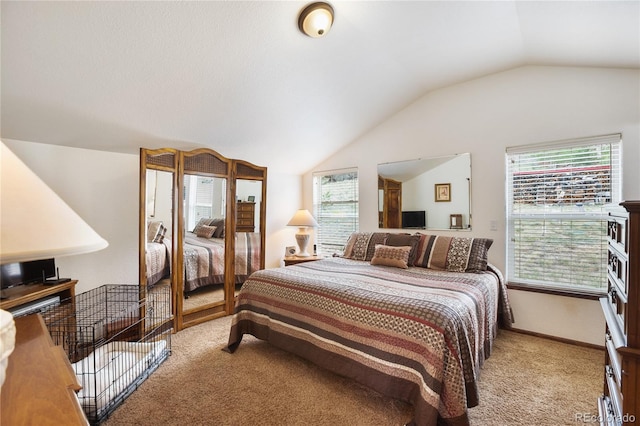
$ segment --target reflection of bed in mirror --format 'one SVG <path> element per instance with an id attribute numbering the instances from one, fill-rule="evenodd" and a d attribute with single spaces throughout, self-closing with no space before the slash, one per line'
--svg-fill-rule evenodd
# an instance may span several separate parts
<path id="1" fill-rule="evenodd" d="M 200 237 L 192 232 L 186 232 L 183 252 L 185 269 L 184 292 L 188 293 L 200 288 L 211 285 L 224 284 L 225 278 L 224 260 L 225 254 L 224 238 L 206 237 Z M 242 284 L 249 275 L 260 268 L 260 233 L 237 232 L 235 236 L 235 284 Z"/>
<path id="2" fill-rule="evenodd" d="M 166 241 L 162 243 L 147 243 L 146 252 L 146 268 L 147 286 L 151 286 L 170 276 L 170 242 Z"/>
<path id="3" fill-rule="evenodd" d="M 149 221 L 147 227 L 147 241 L 145 249 L 147 286 L 151 286 L 170 276 L 171 256 L 171 237 L 167 238 L 166 233 L 167 229 L 164 225 L 162 221 Z"/>
<path id="4" fill-rule="evenodd" d="M 224 284 L 225 276 L 224 261 L 225 253 L 224 238 L 213 238 L 199 237 L 192 232 L 185 232 L 185 245 L 183 250 L 185 270 L 184 291 L 188 293 L 200 288 L 211 285 Z M 236 236 L 235 249 L 235 284 L 242 284 L 251 273 L 260 269 L 260 233 L 237 232 Z M 148 242 L 146 249 L 147 285 L 151 286 L 170 276 L 170 262 L 171 244 L 169 240 L 165 239 L 160 242 Z"/>

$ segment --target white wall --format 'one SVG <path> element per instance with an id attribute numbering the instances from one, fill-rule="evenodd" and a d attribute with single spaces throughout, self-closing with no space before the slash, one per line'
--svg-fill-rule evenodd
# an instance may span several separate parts
<path id="1" fill-rule="evenodd" d="M 109 246 L 101 251 L 82 255 L 56 258 L 61 276 L 79 279 L 75 292 L 80 293 L 105 284 L 138 284 L 138 220 L 139 198 L 139 156 L 3 139 L 7 146 L 98 233 L 109 242 Z M 285 246 L 295 243 L 295 228 L 287 228 L 286 224 L 300 206 L 301 193 L 300 177 L 268 170 L 267 199 L 266 267 L 280 266 Z"/>
<path id="2" fill-rule="evenodd" d="M 472 194 L 473 236 L 492 238 L 494 243 L 489 253 L 490 261 L 505 271 L 505 148 L 511 146 L 621 132 L 623 136 L 623 198 L 640 200 L 640 71 L 617 69 L 527 66 L 495 74 L 428 93 L 305 174 L 303 178 L 303 200 L 307 209 L 312 207 L 312 171 L 358 167 L 360 180 L 360 229 L 366 231 L 377 230 L 377 163 L 471 152 L 472 165 Z M 598 302 L 594 301 L 520 291 L 510 291 L 517 328 L 601 345 L 604 322 Z M 497 221 L 498 230 L 490 230 L 491 221 Z M 444 235 L 456 231 L 444 231 Z"/>
<path id="3" fill-rule="evenodd" d="M 104 284 L 138 284 L 138 203 L 139 160 L 137 155 L 120 154 L 34 143 L 8 140 L 4 139 L 5 144 L 33 171 L 100 235 L 110 243 L 106 249 L 97 252 L 81 255 L 56 258 L 56 264 L 59 268 L 61 277 L 67 277 L 80 280 L 75 291 L 80 293 Z"/>

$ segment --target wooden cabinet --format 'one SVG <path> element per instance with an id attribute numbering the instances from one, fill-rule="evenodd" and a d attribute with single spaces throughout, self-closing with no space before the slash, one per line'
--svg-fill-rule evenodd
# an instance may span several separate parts
<path id="1" fill-rule="evenodd" d="M 635 424 L 640 417 L 640 201 L 628 201 L 610 209 L 607 229 L 608 241 L 608 287 L 607 296 L 600 299 L 601 304 L 606 321 L 605 342 L 606 350 L 605 354 L 604 393 L 598 402 L 600 424 L 609 425 Z"/>
<path id="2" fill-rule="evenodd" d="M 236 217 L 236 232 L 254 232 L 255 228 L 255 202 L 237 202 Z"/>
<path id="3" fill-rule="evenodd" d="M 61 346 L 54 345 L 42 318 L 39 314 L 15 318 L 16 334 L 15 349 L 8 359 L 6 378 L 0 394 L 0 425 L 89 425 L 87 419 L 76 395 L 81 388 L 65 353 Z"/>
<path id="4" fill-rule="evenodd" d="M 65 283 L 57 284 L 48 284 L 36 283 L 17 286 L 3 291 L 4 298 L 0 303 L 0 309 L 11 311 L 27 306 L 32 303 L 44 300 L 51 297 L 59 297 L 61 301 L 67 301 L 74 302 L 75 294 L 75 286 L 78 280 L 72 280 Z"/>

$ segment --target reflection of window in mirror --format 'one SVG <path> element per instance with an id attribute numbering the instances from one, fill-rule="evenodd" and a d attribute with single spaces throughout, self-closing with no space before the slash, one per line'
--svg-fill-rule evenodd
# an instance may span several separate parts
<path id="1" fill-rule="evenodd" d="M 415 222 L 410 226 L 402 223 L 403 213 L 416 212 L 424 212 L 425 220 L 425 229 L 471 229 L 470 193 L 471 175 L 471 162 L 469 153 L 455 155 L 378 164 L 379 216 L 379 228 L 415 228 Z M 450 219 L 451 214 L 459 214 L 461 225 L 455 228 L 451 227 Z M 447 185 L 438 202 L 437 194 L 434 198 L 434 188 L 444 183 Z M 391 201 L 398 202 L 397 212 L 393 211 Z M 393 193 L 387 182 L 394 182 Z M 390 219 L 398 217 L 395 223 Z M 403 214 L 408 218 L 410 214 Z"/>
<path id="2" fill-rule="evenodd" d="M 201 218 L 221 218 L 225 217 L 226 205 L 226 179 L 222 178 L 193 175 L 185 175 L 185 186 L 184 190 L 185 198 L 185 224 L 186 230 L 192 230 Z"/>

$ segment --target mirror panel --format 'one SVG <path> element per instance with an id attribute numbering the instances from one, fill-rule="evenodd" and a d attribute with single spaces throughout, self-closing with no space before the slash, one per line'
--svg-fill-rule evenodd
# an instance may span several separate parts
<path id="1" fill-rule="evenodd" d="M 233 276 L 228 263 L 233 258 L 233 252 L 229 245 L 229 214 L 231 207 L 229 203 L 230 192 L 229 185 L 231 161 L 212 150 L 203 148 L 187 152 L 180 152 L 179 171 L 179 234 L 178 245 L 180 249 L 178 258 L 180 275 L 178 279 L 177 300 L 178 310 L 180 314 L 180 328 L 195 324 L 227 314 L 228 282 Z"/>
<path id="2" fill-rule="evenodd" d="M 175 246 L 175 212 L 174 191 L 177 173 L 177 151 L 170 149 L 148 150 L 141 148 L 140 153 L 140 177 L 139 242 L 139 283 L 151 294 L 157 290 L 164 290 L 168 286 L 175 295 L 175 267 L 176 257 L 174 252 Z M 175 300 L 172 296 L 169 309 L 175 313 Z M 173 318 L 173 327 L 177 327 L 175 314 Z"/>
<path id="3" fill-rule="evenodd" d="M 440 230 L 471 230 L 471 160 L 469 152 L 456 155 L 378 164 L 379 228 L 390 228 Z"/>
<path id="4" fill-rule="evenodd" d="M 184 178 L 183 196 L 184 228 L 183 252 L 184 272 L 183 312 L 196 311 L 206 306 L 223 305 L 225 300 L 225 237 L 227 178 L 216 177 L 185 173 Z"/>
<path id="5" fill-rule="evenodd" d="M 236 212 L 235 269 L 234 296 L 238 292 L 242 284 L 251 273 L 263 268 L 262 255 L 262 235 L 261 231 L 263 198 L 262 181 L 246 179 L 236 179 Z"/>

